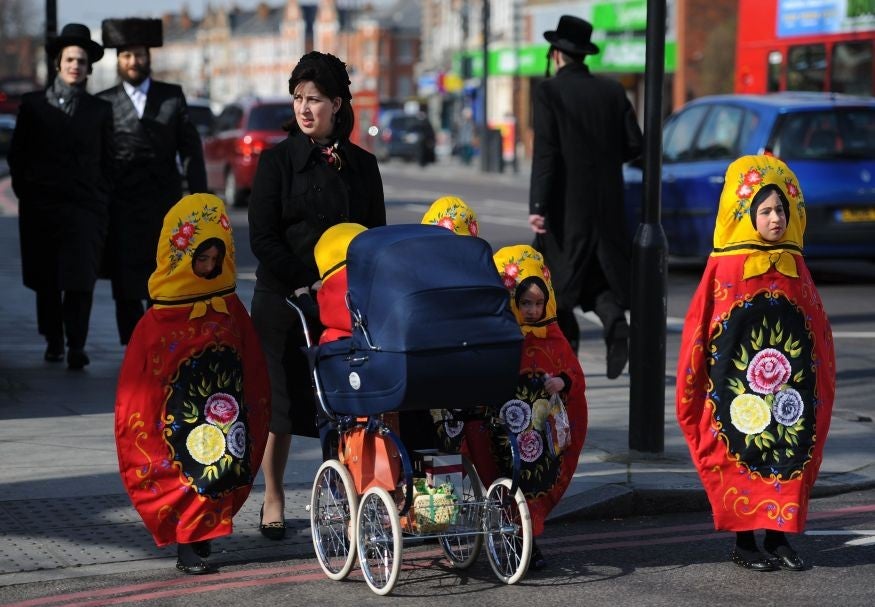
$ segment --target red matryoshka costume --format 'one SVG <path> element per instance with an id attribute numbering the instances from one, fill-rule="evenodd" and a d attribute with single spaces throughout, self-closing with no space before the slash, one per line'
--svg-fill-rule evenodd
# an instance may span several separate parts
<path id="1" fill-rule="evenodd" d="M 499 273 L 510 293 L 512 309 L 524 334 L 519 380 L 515 396 L 500 407 L 498 415 L 512 433 L 517 435 L 521 460 L 520 487 L 525 495 L 532 519 L 533 535 L 538 536 L 543 533 L 545 519 L 564 494 L 576 470 L 587 430 L 587 406 L 585 394 L 585 379 L 579 360 L 559 328 L 556 316 L 556 301 L 547 268 L 540 253 L 528 245 L 503 247 L 493 256 Z M 533 283 L 537 284 L 545 296 L 545 315 L 536 324 L 527 324 L 518 306 L 518 292 L 524 292 Z M 493 455 L 503 476 L 510 476 L 512 469 L 511 453 L 506 436 L 495 436 Z M 562 378 L 565 382 L 564 390 L 559 395 L 562 399 L 551 399 L 543 385 L 548 376 Z"/>
<path id="2" fill-rule="evenodd" d="M 801 533 L 806 521 L 810 491 L 817 475 L 829 426 L 835 390 L 835 361 L 831 329 L 821 301 L 802 256 L 806 220 L 805 203 L 797 178 L 785 163 L 771 156 L 745 156 L 732 163 L 727 170 L 714 233 L 714 247 L 686 316 L 678 361 L 676 399 L 677 416 L 711 505 L 716 529 L 740 532 L 761 529 Z M 759 237 L 750 209 L 755 194 L 768 183 L 777 186 L 787 200 L 785 236 L 773 244 Z"/>
<path id="3" fill-rule="evenodd" d="M 197 194 L 182 198 L 166 215 L 157 250 L 157 268 L 149 280 L 149 292 L 153 305 L 139 322 L 126 350 L 117 388 L 115 427 L 120 472 L 128 494 L 158 546 L 200 542 L 232 533 L 232 518 L 246 500 L 261 461 L 267 436 L 270 410 L 268 376 L 260 345 L 248 313 L 235 293 L 235 260 L 231 228 L 222 201 L 213 195 Z M 200 244 L 220 253 L 212 273 L 202 276 L 196 275 L 193 260 Z"/>
<path id="4" fill-rule="evenodd" d="M 317 293 L 320 321 L 325 328 L 320 337 L 319 343 L 324 343 L 351 336 L 352 327 L 351 315 L 346 303 L 346 294 L 348 289 L 346 259 L 349 245 L 353 238 L 368 228 L 356 223 L 341 223 L 328 228 L 322 235 L 314 247 L 314 255 L 322 284 Z"/>

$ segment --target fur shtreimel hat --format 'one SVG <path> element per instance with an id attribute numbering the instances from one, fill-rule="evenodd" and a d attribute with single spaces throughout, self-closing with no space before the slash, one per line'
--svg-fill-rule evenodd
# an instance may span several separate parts
<path id="1" fill-rule="evenodd" d="M 102 21 L 102 37 L 104 48 L 120 48 L 132 46 L 159 47 L 163 46 L 163 28 L 161 19 L 125 18 L 127 19 L 107 19 Z"/>
<path id="2" fill-rule="evenodd" d="M 46 52 L 51 57 L 57 57 L 65 47 L 76 46 L 85 50 L 90 64 L 94 64 L 102 58 L 104 54 L 104 49 L 97 43 L 92 40 L 89 28 L 83 24 L 75 23 L 68 23 L 62 30 L 59 35 L 50 39 L 45 45 Z"/>

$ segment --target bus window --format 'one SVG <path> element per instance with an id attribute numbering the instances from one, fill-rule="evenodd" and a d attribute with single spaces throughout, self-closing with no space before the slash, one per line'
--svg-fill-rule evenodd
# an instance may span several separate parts
<path id="1" fill-rule="evenodd" d="M 809 45 L 790 46 L 788 53 L 787 78 L 787 90 L 806 91 L 821 91 L 825 90 L 826 53 L 824 44 L 809 44 Z"/>
<path id="2" fill-rule="evenodd" d="M 857 41 L 837 42 L 833 47 L 832 54 L 831 83 L 830 90 L 836 92 L 860 95 L 870 95 L 872 90 L 872 43 L 868 40 Z"/>
<path id="3" fill-rule="evenodd" d="M 771 51 L 768 55 L 768 59 L 766 92 L 776 92 L 780 90 L 780 82 L 783 63 L 783 54 L 779 51 Z"/>

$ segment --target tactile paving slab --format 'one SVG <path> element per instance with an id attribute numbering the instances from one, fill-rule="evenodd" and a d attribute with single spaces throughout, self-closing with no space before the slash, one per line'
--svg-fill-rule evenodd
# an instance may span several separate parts
<path id="1" fill-rule="evenodd" d="M 99 495 L 90 497 L 0 501 L 0 575 L 13 573 L 170 557 L 175 555 L 175 549 L 157 548 L 126 495 Z M 234 534 L 213 541 L 213 555 L 237 556 L 233 560 L 259 557 L 263 552 L 278 554 L 286 552 L 294 545 L 296 552 L 310 544 L 309 515 L 306 509 L 309 502 L 309 487 L 286 488 L 287 535 L 283 541 L 273 542 L 261 537 L 258 531 L 259 511 L 263 495 L 262 491 L 253 490 L 246 504 L 234 519 Z"/>

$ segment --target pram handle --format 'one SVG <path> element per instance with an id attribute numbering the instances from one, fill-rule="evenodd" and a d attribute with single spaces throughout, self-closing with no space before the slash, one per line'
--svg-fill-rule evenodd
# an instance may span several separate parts
<path id="1" fill-rule="evenodd" d="M 326 404 L 317 368 L 318 364 L 318 357 L 312 356 L 312 381 L 319 405 L 326 417 L 333 422 L 337 422 L 337 416 Z M 313 347 L 313 343 L 309 331 L 307 320 L 302 310 L 294 301 L 292 296 L 287 296 L 285 299 L 286 304 L 296 312 L 300 320 L 302 326 L 307 348 L 309 350 Z"/>

